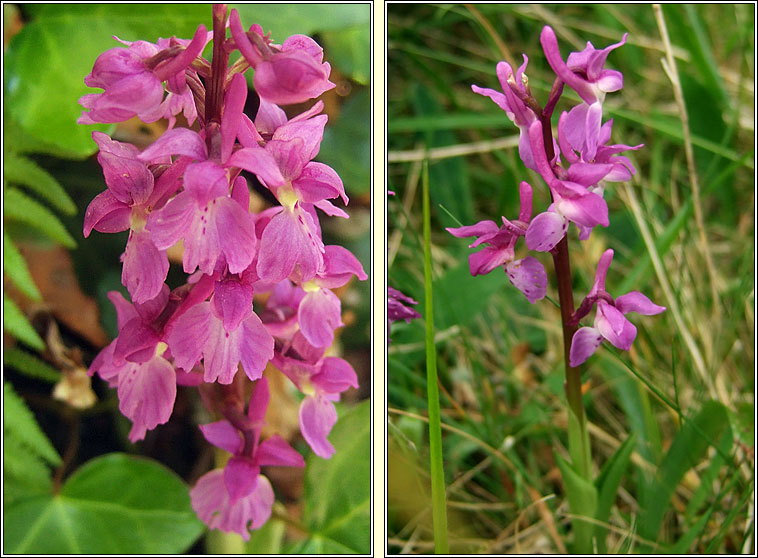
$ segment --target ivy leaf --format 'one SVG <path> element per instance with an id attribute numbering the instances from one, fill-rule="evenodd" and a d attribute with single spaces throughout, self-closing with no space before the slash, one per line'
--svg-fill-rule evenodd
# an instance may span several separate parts
<path id="1" fill-rule="evenodd" d="M 5 293 L 3 296 L 3 328 L 14 337 L 27 345 L 40 351 L 45 350 L 45 343 L 21 311 L 11 299 Z"/>
<path id="2" fill-rule="evenodd" d="M 4 217 L 34 227 L 56 242 L 68 248 L 76 248 L 76 242 L 58 218 L 49 210 L 38 202 L 14 188 L 6 188 L 4 194 Z"/>
<path id="3" fill-rule="evenodd" d="M 312 454 L 308 457 L 306 467 L 306 489 L 305 518 L 312 537 L 297 551 L 308 554 L 317 552 L 336 553 L 368 554 L 370 550 L 370 509 L 371 505 L 370 490 L 371 457 L 370 452 L 370 401 L 365 401 L 341 416 L 329 437 L 337 452 L 327 461 Z"/>
<path id="4" fill-rule="evenodd" d="M 76 206 L 60 184 L 55 178 L 29 158 L 17 155 L 11 152 L 6 152 L 4 160 L 4 177 L 8 182 L 23 185 L 32 190 L 66 215 L 74 215 L 77 210 Z"/>
<path id="5" fill-rule="evenodd" d="M 4 271 L 11 280 L 19 289 L 24 294 L 35 301 L 40 301 L 42 297 L 37 287 L 32 278 L 25 261 L 6 231 L 4 231 L 3 259 Z"/>
<path id="6" fill-rule="evenodd" d="M 31 554 L 170 554 L 185 552 L 203 532 L 203 526 L 192 510 L 187 487 L 179 477 L 156 461 L 115 453 L 92 460 L 80 468 L 67 480 L 59 494 L 41 496 L 18 503 L 7 508 L 3 517 L 5 551 L 10 553 Z"/>

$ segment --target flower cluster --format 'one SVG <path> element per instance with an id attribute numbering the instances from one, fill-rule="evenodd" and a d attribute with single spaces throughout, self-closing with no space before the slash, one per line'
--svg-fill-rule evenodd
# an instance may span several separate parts
<path id="1" fill-rule="evenodd" d="M 139 40 L 107 51 L 99 56 L 84 83 L 104 91 L 83 97 L 80 123 L 119 122 L 136 116 L 147 123 L 166 117 L 169 129 L 144 151 L 94 131 L 107 189 L 92 200 L 85 214 L 84 233 L 129 231 L 123 261 L 122 281 L 132 301 L 113 291 L 108 295 L 118 315 L 118 335 L 95 359 L 90 368 L 118 390 L 120 411 L 133 422 L 129 437 L 134 443 L 171 417 L 178 385 L 198 387 L 209 412 L 224 419 L 200 426 L 208 442 L 232 454 L 225 467 L 205 474 L 191 492 L 192 506 L 207 526 L 249 537 L 248 529 L 261 527 L 271 514 L 274 494 L 261 466 L 305 467 L 304 459 L 278 435 L 260 440 L 270 396 L 264 370 L 269 363 L 280 370 L 304 396 L 298 417 L 302 436 L 318 456 L 328 459 L 335 451 L 327 439 L 337 419 L 334 403 L 347 388 L 358 387 L 356 372 L 345 359 L 325 355 L 342 323 L 340 299 L 331 290 L 344 285 L 353 277 L 368 278 L 360 263 L 346 248 L 323 244 L 317 209 L 330 216 L 349 217 L 329 200 L 349 201 L 340 178 L 331 167 L 316 162 L 327 119 L 321 101 L 290 119 L 280 106 L 305 102 L 334 87 L 318 43 L 300 34 L 275 45 L 257 24 L 245 30 L 236 11 L 217 4 L 213 9 L 213 32 L 200 25 L 192 40 L 160 39 L 154 44 Z M 251 211 L 245 169 L 273 194 L 280 204 L 257 214 Z M 172 290 L 166 284 L 169 262 L 166 250 L 180 243 L 186 283 Z M 249 90 L 243 73 L 252 67 L 254 88 L 261 104 L 253 119 L 243 112 Z M 211 62 L 200 56 L 211 39 L 214 44 Z M 197 121 L 195 129 L 175 126 L 180 114 L 190 126 Z M 243 56 L 230 66 L 227 60 L 235 49 Z M 253 298 L 268 294 L 263 304 Z"/>
<path id="2" fill-rule="evenodd" d="M 603 195 L 607 183 L 628 181 L 636 171 L 631 161 L 619 153 L 643 147 L 610 143 L 613 121 L 602 122 L 603 103 L 606 93 L 620 90 L 624 84 L 621 72 L 604 68 L 609 53 L 626 42 L 626 34 L 620 42 L 598 50 L 589 41 L 583 51 L 570 53 L 565 61 L 560 53 L 554 31 L 546 25 L 539 36 L 548 63 L 557 76 L 547 103 L 543 109 L 532 95 L 526 74 L 527 57 L 515 73 L 507 62 L 499 62 L 496 70 L 503 92 L 472 85 L 473 91 L 493 100 L 520 130 L 519 155 L 526 167 L 536 171 L 547 184 L 552 201 L 547 210 L 532 217 L 532 187 L 524 181 L 520 185 L 521 208 L 518 220 L 512 221 L 502 218 L 502 226 L 487 220 L 473 225 L 446 229 L 456 237 L 477 237 L 471 248 L 484 244 L 486 248 L 469 256 L 471 275 L 485 274 L 502 267 L 513 284 L 533 303 L 546 296 L 547 276 L 542 264 L 533 255 L 516 260 L 515 245 L 523 235 L 527 249 L 539 252 L 552 252 L 567 235 L 571 222 L 578 228 L 580 240 L 586 240 L 595 226 L 609 226 L 608 208 Z M 646 314 L 656 314 L 666 310 L 635 291 L 614 300 L 605 292 L 605 278 L 613 253 L 611 249 L 601 257 L 595 284 L 571 319 L 574 326 L 598 304 L 594 328 L 582 327 L 574 335 L 570 352 L 571 367 L 585 362 L 605 338 L 618 348 L 628 350 L 636 335 L 636 328 L 622 315 L 630 311 Z M 550 116 L 566 84 L 580 96 L 582 103 L 559 115 L 556 139 L 552 135 Z"/>

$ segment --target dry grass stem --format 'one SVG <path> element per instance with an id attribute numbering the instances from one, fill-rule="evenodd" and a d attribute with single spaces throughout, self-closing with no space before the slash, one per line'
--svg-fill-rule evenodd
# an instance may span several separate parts
<path id="1" fill-rule="evenodd" d="M 710 278 L 714 320 L 718 324 L 721 320 L 721 309 L 719 287 L 722 283 L 715 270 L 706 233 L 702 210 L 702 204 L 689 126 L 689 119 L 677 68 L 674 58 L 662 10 L 660 4 L 654 4 L 653 8 L 661 35 L 665 46 L 666 58 L 661 60 L 665 72 L 672 84 L 683 130 L 685 152 L 692 191 L 695 219 L 700 241 L 699 246 L 704 257 Z"/>
<path id="2" fill-rule="evenodd" d="M 420 148 L 411 150 L 389 151 L 387 159 L 388 163 L 397 163 L 420 162 L 427 158 L 431 161 L 482 153 L 487 153 L 502 149 L 512 149 L 518 146 L 519 140 L 519 136 L 510 136 L 508 137 L 463 144 L 459 144 L 428 149 Z"/>

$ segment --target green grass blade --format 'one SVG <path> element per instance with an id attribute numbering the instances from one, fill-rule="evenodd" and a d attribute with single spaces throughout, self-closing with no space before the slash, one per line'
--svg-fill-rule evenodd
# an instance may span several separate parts
<path id="1" fill-rule="evenodd" d="M 628 465 L 636 443 L 636 435 L 632 433 L 605 464 L 595 481 L 598 494 L 597 508 L 595 514 L 596 519 L 604 523 L 608 522 L 611 508 L 616 498 L 617 491 Z M 606 550 L 605 536 L 607 529 L 604 525 L 596 525 L 595 534 L 599 553 L 604 554 Z"/>
<path id="2" fill-rule="evenodd" d="M 434 338 L 433 294 L 431 255 L 431 238 L 429 180 L 428 162 L 424 162 L 423 172 L 423 201 L 424 257 L 425 307 L 427 382 L 428 408 L 429 423 L 432 490 L 433 521 L 434 527 L 435 553 L 448 554 L 446 499 L 441 438 L 440 408 L 437 372 L 436 349 Z"/>
<path id="3" fill-rule="evenodd" d="M 573 552 L 580 554 L 593 554 L 593 549 L 592 539 L 595 528 L 594 524 L 578 518 L 583 517 L 594 518 L 596 513 L 598 495 L 595 486 L 589 481 L 580 476 L 569 463 L 556 454 L 555 458 L 560 470 L 569 503 L 569 507 L 572 515 L 577 516 L 572 521 L 572 530 L 574 534 L 574 545 Z"/>
<path id="4" fill-rule="evenodd" d="M 706 454 L 709 445 L 715 445 L 729 425 L 727 413 L 723 405 L 714 401 L 708 401 L 694 418 L 685 422 L 662 461 L 653 482 L 652 497 L 642 515 L 640 523 L 639 535 L 650 540 L 656 540 L 664 517 L 675 489 L 687 471 L 698 464 Z"/>

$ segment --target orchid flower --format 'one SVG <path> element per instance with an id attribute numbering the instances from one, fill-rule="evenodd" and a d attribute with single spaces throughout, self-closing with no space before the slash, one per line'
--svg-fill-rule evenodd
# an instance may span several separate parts
<path id="1" fill-rule="evenodd" d="M 479 237 L 468 247 L 472 248 L 484 244 L 488 245 L 484 249 L 469 256 L 469 265 L 472 276 L 487 274 L 499 267 L 503 267 L 511 283 L 524 293 L 527 298 L 532 304 L 546 295 L 547 276 L 541 263 L 531 256 L 516 261 L 514 247 L 518 239 L 526 234 L 530 220 L 532 208 L 532 188 L 527 182 L 521 182 L 520 187 L 521 208 L 518 221 L 510 221 L 502 217 L 503 226 L 498 227 L 495 222 L 487 220 L 468 226 L 445 229 L 456 237 Z"/>
<path id="2" fill-rule="evenodd" d="M 624 316 L 631 311 L 644 315 L 655 315 L 665 311 L 665 307 L 654 304 L 645 295 L 635 290 L 618 297 L 614 300 L 605 289 L 606 276 L 614 254 L 613 249 L 607 249 L 599 260 L 595 278 L 592 288 L 572 317 L 572 321 L 576 323 L 591 311 L 593 306 L 597 305 L 596 316 L 592 327 L 583 327 L 577 330 L 573 337 L 570 350 L 570 366 L 575 367 L 581 365 L 595 352 L 604 339 L 620 349 L 629 351 L 637 333 L 636 327 Z"/>

